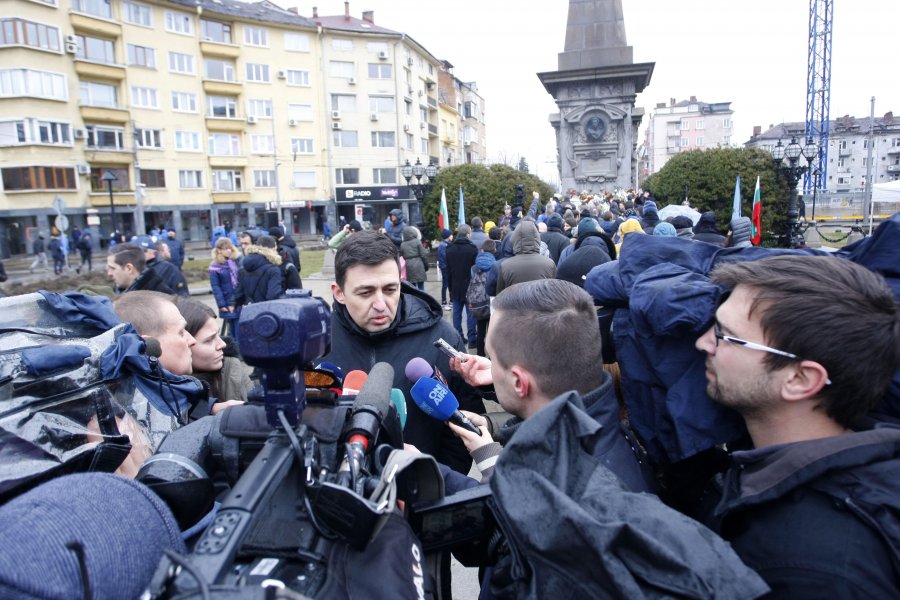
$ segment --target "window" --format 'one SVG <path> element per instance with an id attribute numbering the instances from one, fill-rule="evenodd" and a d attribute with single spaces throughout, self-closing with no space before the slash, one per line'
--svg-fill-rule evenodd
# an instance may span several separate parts
<path id="1" fill-rule="evenodd" d="M 220 192 L 233 192 L 242 190 L 242 172 L 238 170 L 213 170 L 213 191 Z"/>
<path id="2" fill-rule="evenodd" d="M 312 154 L 314 151 L 314 140 L 311 138 L 291 138 L 291 149 L 293 154 Z"/>
<path id="3" fill-rule="evenodd" d="M 255 27 L 243 25 L 244 43 L 247 45 L 261 47 L 269 47 L 268 36 L 268 30 L 261 27 Z"/>
<path id="4" fill-rule="evenodd" d="M 275 170 L 253 170 L 254 180 L 254 188 L 275 188 Z"/>
<path id="5" fill-rule="evenodd" d="M 427 110 L 426 108 L 421 108 L 420 106 L 420 120 L 427 123 L 428 119 Z"/>
<path id="6" fill-rule="evenodd" d="M 288 119 L 299 121 L 313 121 L 314 118 L 312 105 L 306 104 L 288 104 Z"/>
<path id="7" fill-rule="evenodd" d="M 184 112 L 197 113 L 197 97 L 195 94 L 183 92 L 172 92 L 172 110 L 178 112 Z"/>
<path id="8" fill-rule="evenodd" d="M 369 104 L 370 112 L 376 113 L 377 112 L 385 112 L 392 113 L 396 111 L 395 104 L 395 100 L 393 96 L 369 96 Z"/>
<path id="9" fill-rule="evenodd" d="M 700 130 L 704 129 L 704 121 L 705 120 L 699 119 L 695 121 L 695 129 Z"/>
<path id="10" fill-rule="evenodd" d="M 841 150 L 845 150 L 848 148 L 848 144 L 847 140 L 841 140 L 840 143 L 840 148 Z"/>
<path id="11" fill-rule="evenodd" d="M 851 184 L 852 180 L 852 176 L 839 176 L 837 180 L 837 184 L 840 185 L 845 185 L 849 186 Z"/>
<path id="12" fill-rule="evenodd" d="M 867 149 L 868 147 L 868 139 L 863 139 L 863 149 Z"/>
<path id="13" fill-rule="evenodd" d="M 79 83 L 80 91 L 80 100 L 82 105 L 111 108 L 118 108 L 118 89 L 116 85 L 85 81 Z"/>
<path id="14" fill-rule="evenodd" d="M 169 71 L 174 73 L 189 74 L 194 74 L 195 70 L 194 65 L 194 59 L 193 55 L 174 52 L 170 51 L 168 57 Z"/>
<path id="15" fill-rule="evenodd" d="M 229 23 L 200 19 L 201 33 L 201 38 L 205 41 L 211 41 L 221 43 L 232 44 L 232 27 Z"/>
<path id="16" fill-rule="evenodd" d="M 105 39 L 81 35 L 75 35 L 79 46 L 75 57 L 85 60 L 107 64 L 115 64 L 115 54 L 113 41 Z"/>
<path id="17" fill-rule="evenodd" d="M 404 110 L 406 115 L 411 116 L 412 116 L 412 101 L 408 100 L 404 100 L 404 104 L 405 106 Z"/>
<path id="18" fill-rule="evenodd" d="M 152 27 L 152 15 L 150 7 L 146 5 L 140 4 L 126 0 L 123 4 L 123 18 L 126 22 L 147 27 Z"/>
<path id="19" fill-rule="evenodd" d="M 339 168 L 335 170 L 336 176 L 336 182 L 338 185 L 359 184 L 359 168 Z"/>
<path id="20" fill-rule="evenodd" d="M 371 134 L 371 139 L 372 147 L 389 147 L 391 148 L 396 146 L 395 139 L 395 132 L 391 131 L 373 131 Z"/>
<path id="21" fill-rule="evenodd" d="M 464 104 L 464 118 L 476 118 L 477 105 L 472 101 L 466 101 Z"/>
<path id="22" fill-rule="evenodd" d="M 251 135 L 251 152 L 255 154 L 274 154 L 274 137 L 271 135 L 259 134 Z"/>
<path id="23" fill-rule="evenodd" d="M 891 147 L 900 147 L 900 138 L 892 138 L 891 141 Z"/>
<path id="24" fill-rule="evenodd" d="M 722 145 L 725 146 L 729 146 L 730 144 L 730 137 L 732 136 L 723 136 L 722 141 Z"/>
<path id="25" fill-rule="evenodd" d="M 184 151 L 197 152 L 201 152 L 200 141 L 200 136 L 198 132 L 192 131 L 183 131 L 175 130 L 175 144 L 176 150 Z"/>
<path id="26" fill-rule="evenodd" d="M 373 183 L 378 184 L 392 184 L 397 183 L 396 169 L 392 168 L 373 168 Z"/>
<path id="27" fill-rule="evenodd" d="M 238 135 L 221 133 L 211 133 L 208 138 L 209 154 L 215 156 L 236 156 L 240 155 L 240 139 Z"/>
<path id="28" fill-rule="evenodd" d="M 155 51 L 153 48 L 131 44 L 127 44 L 127 64 L 131 66 L 140 66 L 148 68 L 156 68 L 155 57 Z"/>
<path id="29" fill-rule="evenodd" d="M 55 51 L 60 51 L 59 32 L 58 28 L 17 18 L 1 18 L 0 23 L 0 46 L 15 45 L 21 45 Z"/>
<path id="30" fill-rule="evenodd" d="M 316 175 L 314 171 L 294 171 L 292 179 L 292 188 L 316 188 Z"/>
<path id="31" fill-rule="evenodd" d="M 32 69 L 0 69 L 0 97 L 11 98 L 19 96 L 30 96 L 36 98 L 45 98 L 49 100 L 68 100 L 68 89 L 66 85 L 66 76 L 59 73 L 49 73 L 45 71 L 36 71 Z"/>
<path id="32" fill-rule="evenodd" d="M 203 171 L 197 170 L 179 170 L 179 187 L 182 189 L 195 189 L 204 188 L 204 182 Z"/>
<path id="33" fill-rule="evenodd" d="M 190 15 L 178 12 L 170 11 L 165 11 L 165 29 L 170 32 L 185 35 L 192 35 L 194 34 L 192 17 Z"/>
<path id="34" fill-rule="evenodd" d="M 698 146 L 704 146 L 704 139 L 702 136 L 698 136 L 695 140 L 695 145 Z"/>
<path id="35" fill-rule="evenodd" d="M 730 118 L 726 118 L 724 119 L 723 120 L 723 128 L 728 129 L 732 128 L 732 122 Z"/>
<path id="36" fill-rule="evenodd" d="M 285 70 L 287 85 L 300 86 L 310 86 L 310 72 L 306 70 Z"/>
<path id="37" fill-rule="evenodd" d="M 427 138 L 420 138 L 420 151 L 424 154 L 429 154 L 428 140 Z"/>
<path id="38" fill-rule="evenodd" d="M 846 165 L 846 158 L 842 157 L 838 159 L 838 167 L 841 168 L 845 167 Z"/>
<path id="39" fill-rule="evenodd" d="M 297 52 L 310 52 L 310 39 L 309 34 L 289 32 L 285 32 L 284 36 L 285 42 L 285 50 Z"/>
<path id="40" fill-rule="evenodd" d="M 140 169 L 140 181 L 146 188 L 166 188 L 165 177 L 165 171 L 161 169 Z"/>
<path id="41" fill-rule="evenodd" d="M 682 131 L 686 131 L 690 130 L 690 123 L 687 121 L 681 121 L 680 124 L 680 130 Z"/>
<path id="42" fill-rule="evenodd" d="M 128 168 L 109 166 L 98 166 L 90 168 L 90 180 L 91 190 L 95 192 L 105 192 L 109 189 L 120 192 L 130 190 L 130 174 Z M 107 172 L 109 172 L 115 177 L 110 186 L 101 178 Z"/>
<path id="43" fill-rule="evenodd" d="M 157 90 L 154 88 L 131 86 L 131 98 L 133 107 L 155 109 L 159 109 Z"/>
<path id="44" fill-rule="evenodd" d="M 234 63 L 230 61 L 214 59 L 204 59 L 204 76 L 206 79 L 223 81 L 235 81 Z"/>
<path id="45" fill-rule="evenodd" d="M 272 118 L 272 101 L 263 99 L 248 99 L 248 108 L 247 115 L 259 118 Z"/>
<path id="46" fill-rule="evenodd" d="M 160 149 L 162 146 L 162 138 L 160 129 L 152 129 L 136 128 L 134 134 L 137 147 L 144 149 Z"/>
<path id="47" fill-rule="evenodd" d="M 340 39 L 336 38 L 332 40 L 332 49 L 339 52 L 353 52 L 353 41 L 349 39 Z"/>
<path id="48" fill-rule="evenodd" d="M 329 61 L 329 75 L 333 77 L 342 77 L 346 78 L 353 77 L 355 73 L 353 62 L 341 61 Z"/>
<path id="49" fill-rule="evenodd" d="M 116 127 L 93 125 L 86 125 L 86 144 L 87 148 L 98 149 L 120 151 L 125 149 L 123 141 L 124 135 L 124 129 Z"/>
<path id="50" fill-rule="evenodd" d="M 680 147 L 684 148 L 685 147 L 689 146 L 689 138 L 685 137 L 681 137 L 683 138 L 680 138 Z"/>
<path id="51" fill-rule="evenodd" d="M 39 144 L 71 146 L 72 142 L 72 131 L 69 123 L 62 122 L 44 121 L 32 118 L 28 118 L 21 120 L 15 120 L 0 122 L 0 146 L 14 146 L 28 144 Z"/>
<path id="52" fill-rule="evenodd" d="M 374 79 L 393 79 L 393 70 L 391 64 L 383 63 L 368 63 L 368 77 Z"/>
<path id="53" fill-rule="evenodd" d="M 405 149 L 410 150 L 410 151 L 414 150 L 414 138 L 413 134 L 407 133 L 405 135 Z"/>
<path id="54" fill-rule="evenodd" d="M 235 118 L 237 101 L 235 97 L 221 96 L 214 96 L 212 95 L 207 97 L 207 116 L 221 118 Z"/>
<path id="55" fill-rule="evenodd" d="M 29 166 L 2 168 L 2 179 L 4 191 L 53 190 L 73 190 L 77 188 L 77 177 L 73 167 Z"/>
<path id="56" fill-rule="evenodd" d="M 358 131 L 336 130 L 333 133 L 333 143 L 335 147 L 358 147 Z"/>
<path id="57" fill-rule="evenodd" d="M 356 104 L 356 95 L 338 94 L 331 94 L 331 109 L 334 110 L 344 112 L 356 112 L 357 109 Z"/>
<path id="58" fill-rule="evenodd" d="M 110 0 L 72 0 L 72 6 L 74 11 L 80 12 L 103 18 L 110 19 L 111 17 L 111 4 Z"/>
<path id="59" fill-rule="evenodd" d="M 246 63 L 246 77 L 247 81 L 264 82 L 270 82 L 270 72 L 269 65 L 256 63 Z"/>

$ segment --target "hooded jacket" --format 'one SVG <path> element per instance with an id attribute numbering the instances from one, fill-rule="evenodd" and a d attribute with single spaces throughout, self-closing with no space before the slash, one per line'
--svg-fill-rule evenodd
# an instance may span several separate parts
<path id="1" fill-rule="evenodd" d="M 833 598 L 896 598 L 900 576 L 900 449 L 900 427 L 884 426 L 878 428 L 831 437 L 786 444 L 733 454 L 733 467 L 726 473 L 720 502 L 715 510 L 716 527 L 743 560 L 766 580 L 776 598 L 821 598 L 824 590 Z"/>
<path id="2" fill-rule="evenodd" d="M 394 368 L 394 387 L 400 389 L 407 399 L 407 422 L 403 434 L 406 441 L 457 471 L 467 472 L 472 462 L 464 446 L 445 424 L 425 414 L 410 398 L 412 383 L 405 376 L 404 367 L 413 357 L 420 357 L 438 368 L 447 379 L 450 389 L 460 403 L 460 409 L 483 413 L 484 407 L 480 395 L 449 368 L 449 359 L 432 344 L 441 337 L 458 350 L 465 352 L 465 345 L 451 325 L 443 319 L 443 310 L 433 297 L 410 286 L 403 285 L 395 317 L 389 328 L 378 333 L 370 333 L 357 326 L 342 303 L 333 301 L 332 351 L 321 359 L 337 364 L 346 373 L 357 368 L 367 372 L 378 362 L 389 362 Z"/>
<path id="3" fill-rule="evenodd" d="M 173 263 L 163 260 L 159 255 L 146 263 L 147 268 L 154 270 L 159 277 L 164 281 L 167 286 L 173 290 L 175 294 L 183 296 L 189 296 L 189 291 L 186 279 L 182 272 Z"/>
<path id="4" fill-rule="evenodd" d="M 660 222 L 657 209 L 655 202 L 647 200 L 643 205 L 641 222 L 644 232 L 648 234 L 652 234 L 654 226 Z"/>
<path id="5" fill-rule="evenodd" d="M 574 243 L 564 249 L 558 262 L 558 266 L 563 264 L 575 251 L 587 246 L 594 246 L 602 251 L 611 259 L 615 259 L 617 255 L 616 247 L 612 240 L 600 229 L 594 224 L 595 229 L 586 228 L 579 233 Z M 591 218 L 589 222 L 594 221 Z"/>
<path id="6" fill-rule="evenodd" d="M 426 281 L 426 270 L 425 265 L 428 259 L 428 253 L 423 246 L 413 227 L 405 227 L 402 233 L 403 241 L 400 246 L 400 253 L 403 257 L 406 263 L 407 282 L 417 283 Z"/>
<path id="7" fill-rule="evenodd" d="M 298 273 L 301 267 L 300 256 L 300 251 L 295 242 L 289 235 L 285 234 L 284 236 L 277 240 L 277 249 L 280 255 L 288 257 L 290 261 L 294 264 L 298 271 Z"/>
<path id="8" fill-rule="evenodd" d="M 555 263 L 559 264 L 560 255 L 570 244 L 570 239 L 562 232 L 563 222 L 562 217 L 557 213 L 553 213 L 547 220 L 547 231 L 540 234 L 541 239 L 547 246 L 550 253 L 550 257 Z"/>
<path id="9" fill-rule="evenodd" d="M 634 233 L 644 233 L 644 229 L 642 227 L 640 222 L 632 218 L 628 218 L 619 228 L 620 243 L 615 244 L 617 256 L 621 255 L 623 245 L 626 235 Z"/>
<path id="10" fill-rule="evenodd" d="M 467 237 L 460 236 L 447 246 L 446 255 L 447 266 L 446 271 L 451 301 L 466 303 L 466 294 L 471 278 L 471 269 L 475 262 L 478 251 Z"/>
<path id="11" fill-rule="evenodd" d="M 393 223 L 386 227 L 386 233 L 396 245 L 399 247 L 403 240 L 402 233 L 406 225 L 405 217 L 401 209 L 394 209 L 389 212 L 389 215 L 393 215 L 397 217 L 396 223 Z"/>
<path id="12" fill-rule="evenodd" d="M 496 287 L 497 295 L 505 288 L 518 283 L 547 278 L 554 278 L 556 273 L 556 266 L 553 260 L 540 254 L 540 246 L 541 240 L 535 223 L 530 220 L 522 220 L 511 235 L 512 239 L 512 245 L 515 255 L 502 261 L 499 265 Z"/>
<path id="13" fill-rule="evenodd" d="M 720 233 L 716 223 L 716 215 L 714 211 L 708 211 L 701 214 L 699 221 L 693 228 L 694 236 L 693 240 L 714 244 L 720 246 L 724 244 L 727 238 Z"/>
<path id="14" fill-rule="evenodd" d="M 283 291 L 282 273 L 280 267 L 282 260 L 275 249 L 251 245 L 247 250 L 238 275 L 238 282 L 234 295 L 234 300 L 236 307 L 251 303 L 277 299 L 282 295 Z"/>

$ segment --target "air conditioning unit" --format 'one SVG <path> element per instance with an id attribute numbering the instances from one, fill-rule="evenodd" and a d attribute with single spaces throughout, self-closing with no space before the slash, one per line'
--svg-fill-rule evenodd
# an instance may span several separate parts
<path id="1" fill-rule="evenodd" d="M 407 124 L 406 124 L 403 126 L 403 130 L 406 132 L 408 132 L 410 130 L 410 126 Z"/>
<path id="2" fill-rule="evenodd" d="M 249 124 L 253 124 L 257 123 L 257 117 L 252 115 L 247 117 L 247 123 Z"/>
<path id="3" fill-rule="evenodd" d="M 289 119 L 288 121 L 288 125 L 292 127 L 297 125 L 298 121 L 294 119 Z"/>
<path id="4" fill-rule="evenodd" d="M 382 60 L 386 60 L 390 57 L 387 51 L 380 51 L 378 54 L 378 58 Z"/>
<path id="5" fill-rule="evenodd" d="M 74 55 L 78 53 L 78 49 L 79 47 L 77 43 L 68 43 L 68 41 L 65 45 L 65 49 L 66 53 Z"/>
<path id="6" fill-rule="evenodd" d="M 414 60 L 412 57 L 408 57 L 407 62 L 408 65 L 411 66 L 414 64 Z"/>
<path id="7" fill-rule="evenodd" d="M 85 163 L 80 163 L 76 165 L 78 175 L 90 175 L 90 168 L 89 164 Z"/>
<path id="8" fill-rule="evenodd" d="M 355 85 L 357 82 L 356 78 L 354 77 L 349 77 L 347 81 L 349 85 Z"/>
<path id="9" fill-rule="evenodd" d="M 331 113 L 331 118 L 337 120 L 341 119 L 341 112 L 337 110 L 333 110 Z"/>
<path id="10" fill-rule="evenodd" d="M 408 95 L 411 96 L 413 95 L 414 91 L 414 90 L 412 86 L 409 86 L 408 89 Z"/>
<path id="11" fill-rule="evenodd" d="M 86 137 L 86 130 L 83 128 L 74 128 L 73 133 L 74 139 L 81 140 L 85 139 Z"/>
<path id="12" fill-rule="evenodd" d="M 420 122 L 420 129 L 425 129 L 426 127 L 426 123 L 424 122 Z"/>
<path id="13" fill-rule="evenodd" d="M 284 70 L 280 70 L 276 72 L 276 77 L 279 79 L 286 79 L 286 71 Z"/>
<path id="14" fill-rule="evenodd" d="M 418 96 L 420 97 L 424 96 L 424 92 L 423 90 L 419 90 L 418 92 Z"/>
<path id="15" fill-rule="evenodd" d="M 370 121 L 378 121 L 378 114 L 376 113 L 371 113 L 370 116 Z"/>
<path id="16" fill-rule="evenodd" d="M 335 130 L 340 130 L 341 128 L 341 123 L 337 122 L 333 122 L 331 125 L 332 129 Z"/>
<path id="17" fill-rule="evenodd" d="M 78 43 L 78 39 L 76 35 L 70 34 L 65 36 L 65 43 L 70 44 L 76 44 Z"/>

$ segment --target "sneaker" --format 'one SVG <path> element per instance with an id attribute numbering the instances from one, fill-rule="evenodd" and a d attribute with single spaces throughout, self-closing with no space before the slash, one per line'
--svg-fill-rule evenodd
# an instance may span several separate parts
<path id="1" fill-rule="evenodd" d="M 446 311 L 451 311 L 452 309 L 452 305 L 448 304 L 444 304 L 443 306 L 443 310 Z"/>

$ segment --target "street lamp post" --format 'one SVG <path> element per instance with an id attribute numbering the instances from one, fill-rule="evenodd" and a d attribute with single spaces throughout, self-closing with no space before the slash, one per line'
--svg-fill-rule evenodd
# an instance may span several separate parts
<path id="1" fill-rule="evenodd" d="M 799 208 L 797 194 L 797 185 L 800 179 L 806 171 L 818 152 L 818 147 L 810 139 L 803 147 L 797 142 L 796 137 L 792 137 L 791 141 L 787 146 L 783 146 L 780 139 L 771 152 L 772 157 L 779 172 L 788 180 L 790 187 L 789 205 L 787 214 L 788 220 L 787 228 L 788 246 L 794 249 L 805 244 L 799 219 Z M 808 162 L 804 165 L 800 165 L 799 161 L 801 154 Z"/>
<path id="2" fill-rule="evenodd" d="M 432 182 L 440 169 L 431 159 L 427 166 L 422 165 L 418 157 L 415 164 L 411 165 L 408 158 L 401 167 L 401 173 L 420 204 L 424 199 L 425 195 L 432 189 Z M 410 182 L 414 177 L 416 181 L 414 184 Z M 421 182 L 424 176 L 425 182 Z"/>
<path id="3" fill-rule="evenodd" d="M 104 174 L 102 175 L 101 179 L 106 182 L 108 190 L 112 224 L 113 236 L 117 232 L 116 219 L 114 204 L 113 189 L 112 185 L 114 181 L 117 181 L 117 177 L 109 170 L 105 170 Z"/>

